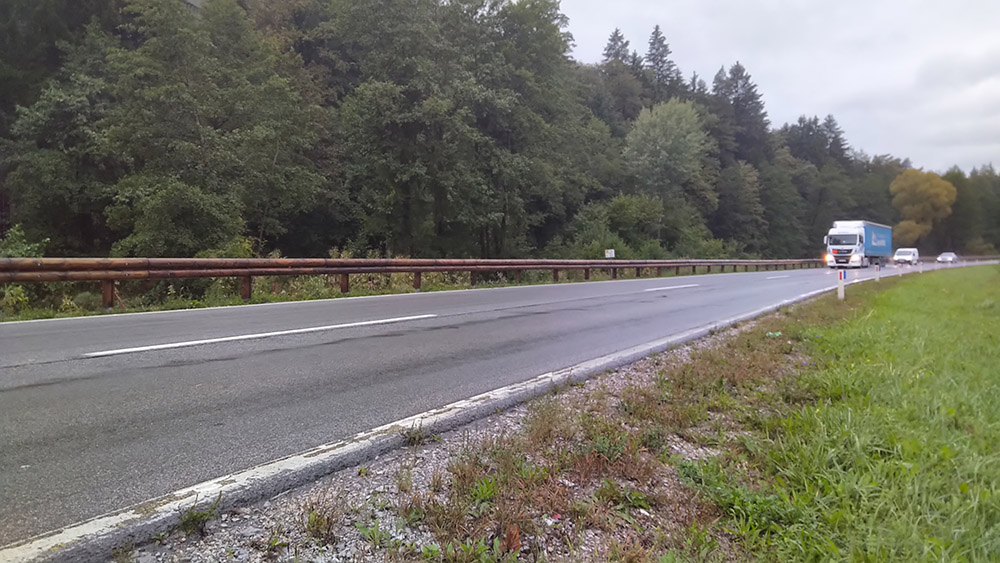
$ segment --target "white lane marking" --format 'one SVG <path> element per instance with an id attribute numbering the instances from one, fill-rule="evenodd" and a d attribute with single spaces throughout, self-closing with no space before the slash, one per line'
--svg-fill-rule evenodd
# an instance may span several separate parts
<path id="1" fill-rule="evenodd" d="M 791 277 L 788 275 L 782 275 L 780 276 L 771 276 L 766 278 L 767 280 L 780 279 Z"/>
<path id="2" fill-rule="evenodd" d="M 687 285 L 669 286 L 665 287 L 651 288 L 643 290 L 644 292 L 659 291 L 677 289 L 688 288 L 693 287 L 697 287 L 701 284 L 685 284 Z"/>
<path id="3" fill-rule="evenodd" d="M 140 352 L 188 347 L 209 344 L 265 338 L 280 336 L 301 334 L 342 329 L 378 325 L 434 318 L 438 316 L 434 314 L 392 318 L 315 327 L 242 335 L 215 338 L 153 345 L 95 352 L 83 354 L 87 357 L 101 357 Z"/>

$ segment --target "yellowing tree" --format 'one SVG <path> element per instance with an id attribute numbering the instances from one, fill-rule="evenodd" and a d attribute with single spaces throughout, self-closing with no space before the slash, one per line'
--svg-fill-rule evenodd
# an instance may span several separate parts
<path id="1" fill-rule="evenodd" d="M 914 244 L 931 232 L 934 222 L 948 217 L 952 213 L 951 205 L 956 201 L 957 191 L 953 185 L 936 174 L 913 169 L 908 169 L 901 173 L 890 185 L 890 192 L 893 197 L 893 206 L 900 211 L 903 219 L 895 228 L 894 238 L 900 246 L 908 246 Z"/>

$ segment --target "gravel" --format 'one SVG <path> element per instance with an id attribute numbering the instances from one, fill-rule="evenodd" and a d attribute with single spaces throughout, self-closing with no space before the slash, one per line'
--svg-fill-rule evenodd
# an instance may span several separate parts
<path id="1" fill-rule="evenodd" d="M 159 541 L 140 546 L 133 552 L 132 561 L 143 563 L 191 563 L 229 561 L 245 562 L 306 561 L 321 563 L 386 560 L 389 550 L 373 548 L 362 528 L 369 528 L 369 535 L 385 534 L 384 542 L 396 541 L 418 550 L 437 543 L 425 525 L 415 530 L 396 514 L 394 502 L 405 494 L 398 491 L 400 476 L 410 475 L 411 490 L 404 495 L 428 493 L 435 472 L 446 475 L 449 461 L 455 454 L 487 437 L 518 434 L 528 409 L 525 404 L 430 439 L 422 445 L 400 449 L 325 477 L 312 484 L 285 493 L 257 505 L 240 507 L 219 515 L 205 526 L 205 534 L 188 536 L 178 530 Z M 554 399 L 577 408 L 592 391 L 604 390 L 613 402 L 627 386 L 649 384 L 664 366 L 687 362 L 694 350 L 710 347 L 755 325 L 751 321 L 598 376 L 553 395 Z M 691 492 L 682 484 L 671 466 L 658 467 L 658 499 L 667 500 L 678 528 L 664 533 L 681 533 L 696 507 Z M 608 531 L 585 529 L 575 531 L 579 542 L 571 553 L 559 540 L 545 544 L 549 560 L 606 560 L 609 540 Z M 667 439 L 671 454 L 690 460 L 704 459 L 719 453 L 713 449 L 692 443 L 674 434 Z M 327 541 L 319 541 L 305 531 L 309 512 L 315 509 L 335 521 Z M 560 529 L 573 527 L 559 515 L 549 515 L 543 522 L 558 538 Z M 560 483 L 578 495 L 592 494 L 595 487 L 585 488 L 564 477 Z M 654 523 L 651 515 L 643 509 L 636 518 Z M 378 531 L 372 532 L 373 522 L 378 524 Z"/>

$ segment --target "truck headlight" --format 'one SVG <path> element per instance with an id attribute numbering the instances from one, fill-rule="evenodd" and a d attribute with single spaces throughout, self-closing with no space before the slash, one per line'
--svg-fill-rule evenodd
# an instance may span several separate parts
<path id="1" fill-rule="evenodd" d="M 824 257 L 824 260 L 827 262 L 833 262 L 834 260 L 834 258 L 832 254 L 827 253 Z"/>
<path id="2" fill-rule="evenodd" d="M 852 255 L 850 259 L 850 262 L 859 262 L 862 260 L 861 259 L 860 255 L 854 254 L 856 255 Z"/>

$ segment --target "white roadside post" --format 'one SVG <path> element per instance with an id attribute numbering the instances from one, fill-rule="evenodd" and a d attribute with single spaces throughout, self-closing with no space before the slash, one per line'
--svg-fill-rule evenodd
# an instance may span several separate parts
<path id="1" fill-rule="evenodd" d="M 842 270 L 838 272 L 838 281 L 837 290 L 838 300 L 843 301 L 845 298 L 845 285 L 846 271 Z"/>
<path id="2" fill-rule="evenodd" d="M 875 267 L 875 281 L 878 282 L 880 281 L 880 264 L 876 264 Z"/>

